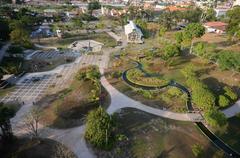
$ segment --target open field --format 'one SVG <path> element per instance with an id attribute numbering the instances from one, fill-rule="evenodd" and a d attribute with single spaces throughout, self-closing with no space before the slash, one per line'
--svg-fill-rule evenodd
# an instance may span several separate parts
<path id="1" fill-rule="evenodd" d="M 44 97 L 36 104 L 44 108 L 42 119 L 42 123 L 48 126 L 58 128 L 68 128 L 78 126 L 83 124 L 85 117 L 88 112 L 94 108 L 96 108 L 100 105 L 100 101 L 98 96 L 100 95 L 96 89 L 96 85 L 91 80 L 81 81 L 74 79 L 68 88 L 54 94 L 48 95 Z M 102 88 L 102 94 L 105 97 L 101 101 L 102 105 L 107 107 L 109 102 L 108 93 Z"/>
<path id="2" fill-rule="evenodd" d="M 123 109 L 117 116 L 119 123 L 119 128 L 122 134 L 124 134 L 128 139 L 124 143 L 117 147 L 117 153 L 108 153 L 110 156 L 119 158 L 122 157 L 147 158 L 146 157 L 150 158 L 163 157 L 163 158 L 170 157 L 185 157 L 192 158 L 194 157 L 191 150 L 192 145 L 197 144 L 201 144 L 204 148 L 204 157 L 211 158 L 217 150 L 214 146 L 197 128 L 194 124 L 183 122 L 178 122 L 154 116 L 137 110 L 131 109 Z"/>
<path id="3" fill-rule="evenodd" d="M 15 138 L 12 143 L 8 144 L 4 144 L 2 147 L 3 144 L 0 144 L 1 148 L 0 147 L 1 157 L 4 158 L 16 157 L 19 158 L 33 158 L 31 157 L 38 158 L 46 158 L 46 157 L 50 158 L 54 158 L 59 156 L 59 154 L 64 152 L 66 157 L 71 158 L 76 158 L 76 157 L 71 151 L 61 144 L 49 139 L 35 139 L 19 138 Z"/>
<path id="4" fill-rule="evenodd" d="M 36 40 L 32 41 L 41 45 L 54 47 L 61 48 L 68 48 L 69 45 L 75 41 L 82 40 L 94 40 L 96 41 L 104 44 L 104 47 L 112 47 L 116 46 L 116 41 L 111 37 L 108 34 L 104 33 L 93 33 L 89 34 L 81 34 L 67 37 L 60 39 L 55 37 L 53 38 L 48 38 L 42 39 L 41 38 L 40 43 Z"/>
<path id="5" fill-rule="evenodd" d="M 236 116 L 234 117 L 229 119 L 228 122 L 228 126 L 226 132 L 222 133 L 216 132 L 217 135 L 229 145 L 234 149 L 239 152 L 240 152 L 240 141 L 239 143 L 240 137 L 240 128 L 239 124 L 240 120 L 240 116 Z"/>

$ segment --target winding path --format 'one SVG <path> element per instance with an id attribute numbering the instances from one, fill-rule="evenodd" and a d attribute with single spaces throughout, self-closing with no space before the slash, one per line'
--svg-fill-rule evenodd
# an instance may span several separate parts
<path id="1" fill-rule="evenodd" d="M 111 97 L 111 103 L 107 111 L 111 114 L 123 108 L 127 108 L 128 107 L 137 109 L 159 116 L 176 120 L 185 121 L 197 122 L 202 120 L 202 115 L 195 113 L 185 113 L 187 114 L 180 113 L 176 113 L 164 110 L 153 108 L 145 105 L 139 102 L 134 100 L 123 94 L 113 87 L 107 80 L 104 75 L 104 70 L 108 64 L 109 58 L 111 52 L 106 52 L 108 53 L 104 53 L 103 57 L 106 63 L 105 62 L 104 66 L 99 65 L 100 71 L 102 75 L 101 79 L 101 83 L 106 89 L 109 93 Z M 73 128 L 65 129 L 54 129 L 46 127 L 41 126 L 40 132 L 40 136 L 46 138 L 50 138 L 62 143 L 72 150 L 76 154 L 78 158 L 94 158 L 96 157 L 91 150 L 87 146 L 85 141 L 83 137 L 84 133 L 85 126 L 81 126 Z M 18 136 L 22 136 L 27 134 L 29 132 L 23 128 L 22 124 L 23 116 L 31 109 L 32 105 L 32 100 L 26 101 L 24 106 L 18 111 L 15 117 L 11 120 L 13 127 L 13 132 Z M 227 116 L 232 116 L 231 110 L 226 109 Z M 240 105 L 239 101 L 235 107 L 239 107 L 238 108 L 240 112 Z M 123 47 L 117 47 L 118 50 Z M 117 51 L 115 49 L 111 51 Z M 234 109 L 233 107 L 229 109 Z"/>
<path id="2" fill-rule="evenodd" d="M 188 97 L 187 102 L 187 107 L 190 112 L 193 110 L 192 102 L 191 101 L 192 99 L 191 94 L 186 87 L 185 87 L 177 82 L 171 81 L 167 84 L 162 86 L 156 87 L 140 85 L 130 81 L 127 77 L 127 72 L 132 69 L 138 69 L 142 71 L 146 76 L 151 76 L 151 74 L 149 74 L 143 70 L 141 63 L 137 62 L 137 66 L 128 70 L 124 71 L 123 76 L 123 80 L 127 83 L 136 88 L 139 88 L 147 90 L 155 90 L 164 88 L 168 86 L 173 86 L 179 89 L 185 93 L 186 93 Z M 193 121 L 206 136 L 219 148 L 223 150 L 228 156 L 235 158 L 239 158 L 240 156 L 240 154 L 236 151 L 226 144 L 218 137 L 212 132 L 199 120 L 194 120 L 196 121 Z"/>

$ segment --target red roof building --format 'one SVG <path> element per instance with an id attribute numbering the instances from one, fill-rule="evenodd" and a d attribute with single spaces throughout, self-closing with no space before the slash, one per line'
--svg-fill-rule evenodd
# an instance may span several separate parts
<path id="1" fill-rule="evenodd" d="M 220 34 L 225 33 L 227 25 L 228 24 L 223 22 L 217 21 L 213 21 L 215 22 L 208 22 L 204 24 L 204 26 L 207 30 L 207 32 L 217 33 Z"/>

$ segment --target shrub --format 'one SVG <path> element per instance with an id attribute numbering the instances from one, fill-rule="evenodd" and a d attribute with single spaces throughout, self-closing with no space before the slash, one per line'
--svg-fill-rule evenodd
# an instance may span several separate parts
<path id="1" fill-rule="evenodd" d="M 84 69 L 82 69 L 77 73 L 76 78 L 79 80 L 88 80 L 86 79 L 91 80 L 96 80 L 100 79 L 101 74 L 100 73 L 97 67 L 93 66 L 89 67 L 88 67 Z"/>
<path id="2" fill-rule="evenodd" d="M 187 78 L 195 77 L 197 75 L 193 65 L 192 64 L 188 64 L 190 65 L 185 66 L 181 71 L 182 74 Z"/>
<path id="3" fill-rule="evenodd" d="M 227 107 L 230 103 L 229 99 L 223 95 L 220 95 L 219 98 L 218 103 L 220 107 Z"/>
<path id="4" fill-rule="evenodd" d="M 202 146 L 198 144 L 194 144 L 192 147 L 192 151 L 194 156 L 198 158 L 202 157 L 203 155 L 203 147 Z"/>
<path id="5" fill-rule="evenodd" d="M 13 54 L 22 54 L 23 52 L 23 51 L 22 47 L 16 45 L 12 45 L 8 48 L 7 52 Z"/>
<path id="6" fill-rule="evenodd" d="M 172 96 L 179 96 L 183 94 L 181 90 L 175 87 L 171 87 L 173 88 L 168 89 L 167 93 Z"/>
<path id="7" fill-rule="evenodd" d="M 215 105 L 215 101 L 216 99 L 212 92 L 211 92 L 207 89 L 200 87 L 198 89 L 194 89 L 192 93 L 192 99 L 193 103 L 194 103 L 200 108 L 206 110 L 214 106 Z"/>
<path id="8" fill-rule="evenodd" d="M 227 119 L 223 113 L 219 111 L 215 108 L 211 108 L 211 109 L 206 112 L 205 112 L 204 116 L 208 124 L 212 126 L 213 127 L 221 127 L 227 124 Z"/>
<path id="9" fill-rule="evenodd" d="M 98 108 L 90 112 L 87 116 L 86 129 L 85 134 L 85 138 L 93 145 L 98 148 L 103 149 L 108 149 L 112 148 L 115 141 L 114 131 L 115 129 L 115 118 L 110 115 L 101 107 Z"/>
<path id="10" fill-rule="evenodd" d="M 236 93 L 234 93 L 232 89 L 226 86 L 224 88 L 225 94 L 224 92 L 225 96 L 229 97 L 232 101 L 233 101 L 237 100 L 237 96 L 238 97 Z"/>

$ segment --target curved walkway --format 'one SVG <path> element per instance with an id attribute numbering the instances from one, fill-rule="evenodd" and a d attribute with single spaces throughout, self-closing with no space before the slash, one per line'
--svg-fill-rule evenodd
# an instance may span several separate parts
<path id="1" fill-rule="evenodd" d="M 106 89 L 109 93 L 111 97 L 111 103 L 107 111 L 111 114 L 123 108 L 127 108 L 128 107 L 137 109 L 159 116 L 176 120 L 197 122 L 195 121 L 203 119 L 200 114 L 189 113 L 185 114 L 172 112 L 158 109 L 147 106 L 139 102 L 134 100 L 123 94 L 113 87 L 107 80 L 104 76 L 104 69 L 107 65 L 109 59 L 110 51 L 103 55 L 103 57 L 105 62 L 104 66 L 100 66 L 100 71 L 103 76 L 101 78 L 101 83 Z M 40 132 L 40 136 L 46 138 L 50 138 L 60 142 L 64 144 L 74 152 L 78 158 L 94 158 L 96 157 L 91 150 L 87 146 L 85 141 L 83 137 L 84 133 L 85 126 L 79 126 L 79 127 L 67 129 L 54 129 L 46 127 L 41 127 Z M 23 125 L 22 121 L 25 114 L 29 111 L 32 106 L 32 100 L 24 102 L 27 103 L 18 111 L 16 115 L 11 121 L 13 125 L 13 131 L 17 136 L 21 136 L 26 135 L 27 132 L 25 128 L 24 130 L 22 125 Z M 240 111 L 240 105 L 238 107 L 239 111 Z M 119 46 L 118 49 L 123 47 Z"/>
<path id="2" fill-rule="evenodd" d="M 204 134 L 219 148 L 223 150 L 228 156 L 236 158 L 240 157 L 240 154 L 225 143 L 217 136 L 212 132 L 200 121 L 196 120 L 195 123 L 203 133 Z M 191 93 L 189 92 L 187 88 L 180 84 L 173 81 L 171 81 L 166 85 L 158 87 L 145 86 L 134 83 L 130 81 L 127 77 L 127 73 L 130 69 L 127 69 L 123 74 L 123 79 L 126 83 L 130 83 L 131 86 L 147 90 L 154 90 L 163 88 L 167 86 L 172 86 L 176 87 L 186 93 L 188 97 L 187 102 L 187 107 L 189 111 L 191 111 L 193 110 Z M 141 70 L 145 75 L 150 76 L 152 75 L 150 74 L 149 74 L 143 70 L 141 63 L 137 62 L 137 66 L 133 68 L 132 69 L 134 69 L 136 68 Z"/>
<path id="3" fill-rule="evenodd" d="M 200 121 L 202 120 L 202 116 L 200 114 L 194 113 L 177 113 L 173 112 L 150 107 L 132 99 L 125 95 L 120 92 L 109 83 L 105 77 L 106 76 L 101 77 L 101 83 L 111 96 L 111 103 L 108 109 L 106 110 L 111 114 L 123 108 L 133 108 L 141 110 L 152 114 L 155 115 L 175 120 L 185 121 L 189 121 L 193 122 Z"/>

